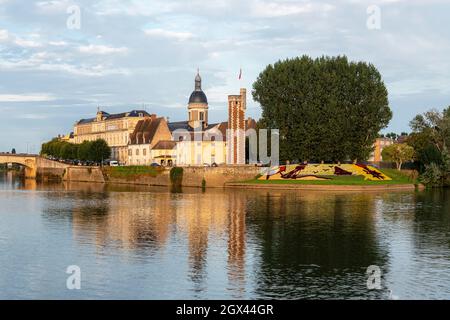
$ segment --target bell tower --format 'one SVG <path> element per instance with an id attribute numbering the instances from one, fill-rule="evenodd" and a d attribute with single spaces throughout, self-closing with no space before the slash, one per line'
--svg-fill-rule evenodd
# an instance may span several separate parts
<path id="1" fill-rule="evenodd" d="M 188 108 L 188 113 L 189 125 L 194 128 L 199 126 L 206 127 L 208 122 L 208 103 L 207 98 L 205 94 L 202 90 L 202 81 L 198 69 L 195 79 L 195 87 L 189 99 Z"/>

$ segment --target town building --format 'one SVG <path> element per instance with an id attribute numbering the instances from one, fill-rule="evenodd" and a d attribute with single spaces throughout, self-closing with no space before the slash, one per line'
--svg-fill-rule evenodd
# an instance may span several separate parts
<path id="1" fill-rule="evenodd" d="M 130 165 L 148 165 L 154 162 L 154 157 L 152 151 L 155 145 L 164 140 L 172 140 L 172 136 L 169 130 L 166 119 L 162 117 L 158 117 L 153 114 L 150 116 L 137 122 L 134 130 L 130 135 L 128 147 L 128 158 L 125 162 Z"/>
<path id="2" fill-rule="evenodd" d="M 370 157 L 369 157 L 368 161 L 373 162 L 379 162 L 383 161 L 382 154 L 383 149 L 388 146 L 393 144 L 396 142 L 392 139 L 383 137 L 385 138 L 377 138 L 373 146 L 374 150 Z"/>
<path id="3" fill-rule="evenodd" d="M 110 114 L 106 112 L 98 110 L 96 118 L 82 119 L 77 122 L 74 127 L 73 138 L 73 143 L 80 144 L 85 141 L 94 141 L 98 139 L 104 139 L 112 149 L 111 159 L 124 163 L 128 163 L 128 150 L 129 136 L 133 133 L 138 122 L 143 119 L 151 117 L 151 115 L 145 111 L 141 110 L 134 110 L 127 112 L 116 114 Z"/>
<path id="4" fill-rule="evenodd" d="M 209 123 L 209 109 L 207 96 L 202 89 L 202 80 L 198 71 L 194 81 L 194 90 L 190 95 L 187 107 L 187 121 L 169 122 L 163 117 L 159 117 L 142 110 L 134 110 L 125 113 L 111 114 L 98 110 L 96 118 L 82 119 L 75 124 L 72 141 L 78 144 L 84 141 L 92 141 L 103 138 L 112 149 L 111 159 L 127 165 L 148 165 L 152 164 L 190 166 L 221 164 L 245 164 L 245 129 L 256 127 L 256 123 L 252 118 L 245 119 L 246 103 L 246 89 L 240 89 L 240 95 L 229 95 L 228 100 L 228 122 Z"/>

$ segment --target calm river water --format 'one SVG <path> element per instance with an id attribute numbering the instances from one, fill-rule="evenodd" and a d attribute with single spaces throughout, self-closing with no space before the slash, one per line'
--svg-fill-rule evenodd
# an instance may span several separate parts
<path id="1" fill-rule="evenodd" d="M 181 193 L 171 193 L 165 188 L 71 184 L 39 185 L 31 181 L 24 182 L 0 173 L 0 299 L 36 298 L 65 299 L 243 299 L 252 298 L 299 299 L 390 299 L 450 299 L 450 190 L 439 190 L 430 192 L 348 193 L 236 190 L 208 190 L 186 189 Z M 68 290 L 66 286 L 66 268 L 75 264 L 81 269 L 81 290 Z M 366 270 L 372 264 L 381 269 L 381 290 L 368 290 Z"/>

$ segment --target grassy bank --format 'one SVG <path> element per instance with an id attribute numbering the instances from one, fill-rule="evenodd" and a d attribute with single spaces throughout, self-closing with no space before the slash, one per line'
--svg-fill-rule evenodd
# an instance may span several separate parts
<path id="1" fill-rule="evenodd" d="M 141 166 L 122 166 L 118 167 L 104 167 L 104 171 L 108 176 L 112 178 L 133 179 L 137 177 L 148 176 L 155 177 L 159 174 L 164 171 L 164 168 L 159 167 Z"/>
<path id="2" fill-rule="evenodd" d="M 261 184 L 292 184 L 315 185 L 386 185 L 393 184 L 391 185 L 406 184 L 415 184 L 418 182 L 414 179 L 412 179 L 406 174 L 394 169 L 383 169 L 382 171 L 385 175 L 389 176 L 392 180 L 381 181 L 377 181 L 365 180 L 363 176 L 323 176 L 326 178 L 332 178 L 328 180 L 296 180 L 292 179 L 282 180 L 261 180 L 255 179 L 244 181 L 239 181 L 244 183 Z"/>

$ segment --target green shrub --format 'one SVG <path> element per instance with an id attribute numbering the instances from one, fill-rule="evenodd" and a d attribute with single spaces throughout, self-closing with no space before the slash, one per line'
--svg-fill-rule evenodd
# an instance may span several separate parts
<path id="1" fill-rule="evenodd" d="M 443 186 L 445 178 L 445 174 L 443 171 L 441 166 L 435 163 L 431 163 L 431 164 L 425 166 L 425 170 L 423 174 L 421 175 L 420 180 L 422 183 L 429 187 L 439 187 Z"/>
<path id="2" fill-rule="evenodd" d="M 203 177 L 202 182 L 202 189 L 205 189 L 206 187 L 206 181 Z"/>
<path id="3" fill-rule="evenodd" d="M 182 185 L 183 173 L 183 168 L 179 167 L 173 167 L 170 171 L 170 179 L 172 186 L 180 186 Z"/>

